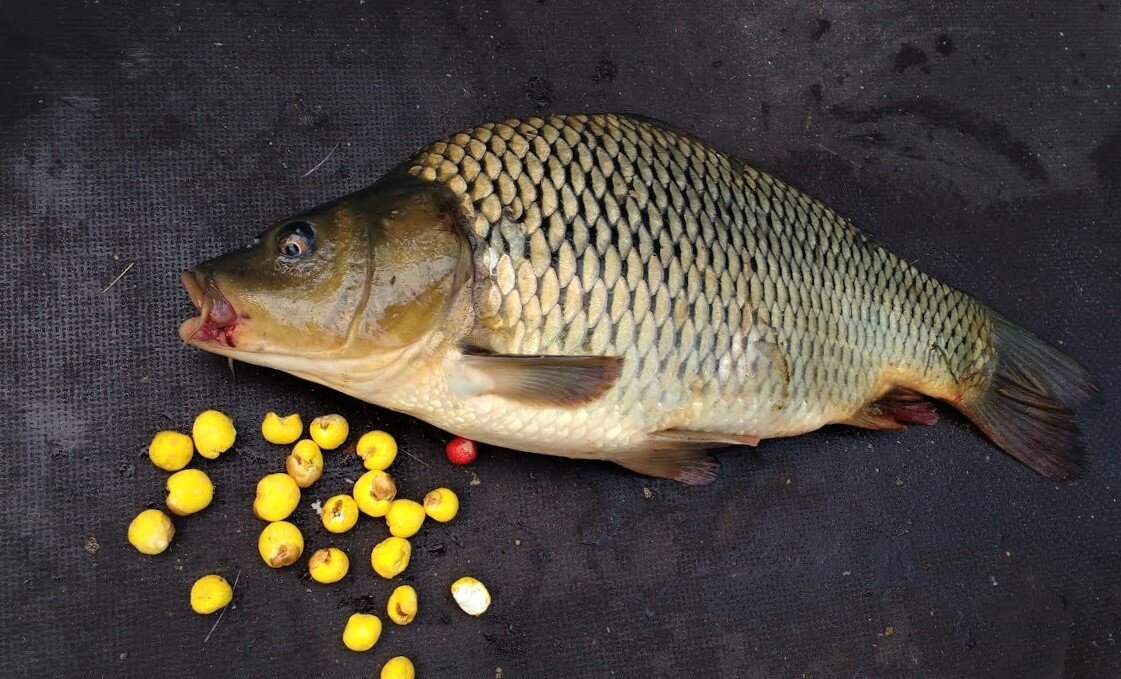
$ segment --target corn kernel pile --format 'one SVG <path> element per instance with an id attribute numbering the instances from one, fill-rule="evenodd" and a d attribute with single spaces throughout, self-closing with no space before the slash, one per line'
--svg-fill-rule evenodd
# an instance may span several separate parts
<path id="1" fill-rule="evenodd" d="M 459 497 L 451 488 L 439 487 L 426 494 L 421 502 L 399 496 L 395 478 L 387 471 L 397 458 L 398 444 L 391 434 L 376 429 L 363 434 L 351 448 L 366 470 L 353 484 L 350 492 L 337 494 L 314 504 L 327 535 L 346 533 L 357 525 L 364 515 L 385 521 L 387 536 L 371 548 L 370 563 L 375 574 L 392 581 L 408 568 L 413 551 L 409 539 L 419 533 L 428 518 L 440 524 L 454 520 L 460 509 Z M 292 446 L 282 464 L 284 471 L 266 474 L 259 480 L 250 511 L 265 524 L 258 537 L 258 553 L 269 568 L 284 568 L 297 562 L 304 554 L 304 536 L 300 528 L 290 520 L 298 505 L 324 473 L 324 453 L 342 448 L 349 435 L 349 422 L 337 413 L 314 418 L 307 427 L 307 439 L 300 413 L 282 416 L 270 411 L 264 416 L 259 429 L 264 440 L 275 445 Z M 176 431 L 159 431 L 152 439 L 147 451 L 153 466 L 172 473 L 167 479 L 166 508 L 177 517 L 186 517 L 206 509 L 214 501 L 215 485 L 206 471 L 188 467 L 196 454 L 212 461 L 233 448 L 238 434 L 229 415 L 208 409 L 195 417 L 190 436 Z M 170 547 L 176 528 L 170 515 L 158 509 L 145 509 L 128 524 L 128 540 L 141 554 L 159 555 Z M 224 609 L 233 600 L 234 588 L 221 575 L 212 573 L 198 578 L 190 589 L 190 606 L 197 614 L 208 615 Z M 306 563 L 311 580 L 327 585 L 343 580 L 350 572 L 350 558 L 341 548 L 329 546 L 315 550 Z M 353 613 L 341 627 L 343 646 L 360 653 L 376 646 L 382 633 L 382 621 L 376 615 L 362 611 Z M 453 600 L 470 616 L 481 615 L 491 603 L 487 588 L 473 577 L 462 577 L 450 586 Z M 385 611 L 389 621 L 402 626 L 412 623 L 419 612 L 417 591 L 409 585 L 398 585 L 387 599 Z M 395 656 L 381 666 L 382 679 L 414 679 L 415 669 L 409 657 Z"/>

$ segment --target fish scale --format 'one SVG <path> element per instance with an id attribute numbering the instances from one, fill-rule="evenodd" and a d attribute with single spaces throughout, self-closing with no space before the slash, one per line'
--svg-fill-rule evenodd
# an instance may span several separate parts
<path id="1" fill-rule="evenodd" d="M 646 432 L 669 427 L 769 436 L 795 434 L 849 417 L 895 381 L 951 396 L 978 382 L 989 358 L 987 309 L 970 298 L 927 277 L 873 243 L 826 206 L 779 181 L 684 134 L 618 114 L 520 119 L 478 126 L 419 151 L 407 173 L 445 183 L 459 198 L 481 260 L 495 264 L 478 268 L 473 291 L 478 318 L 473 336 L 494 352 L 518 355 L 615 355 L 624 357 L 623 378 L 600 402 L 581 410 L 584 418 L 606 421 L 621 412 L 639 418 Z M 596 442 L 604 449 L 638 443 L 632 439 Z M 644 400 L 656 392 L 660 408 L 643 408 Z"/>

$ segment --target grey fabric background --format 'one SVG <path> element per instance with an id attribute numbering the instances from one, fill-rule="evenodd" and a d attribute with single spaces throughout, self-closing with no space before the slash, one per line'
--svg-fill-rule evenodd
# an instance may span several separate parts
<path id="1" fill-rule="evenodd" d="M 999 3 L 787 2 L 376 2 L 7 2 L 0 5 L 0 221 L 4 229 L 0 467 L 0 650 L 3 676 L 247 677 L 370 676 L 393 654 L 411 655 L 422 677 L 1111 677 L 1121 675 L 1121 573 L 1117 397 L 1120 281 L 1116 209 L 1121 185 L 1121 7 L 1116 0 Z M 487 448 L 473 468 L 452 468 L 443 459 L 441 431 L 280 374 L 224 361 L 182 346 L 173 330 L 192 310 L 176 279 L 181 268 L 241 244 L 272 220 L 368 184 L 422 143 L 478 121 L 540 111 L 642 112 L 691 130 L 824 200 L 921 268 L 974 293 L 1082 360 L 1099 379 L 1104 395 L 1083 414 L 1091 463 L 1077 486 L 1055 487 L 999 453 L 961 418 L 945 410 L 941 425 L 895 433 L 832 428 L 800 438 L 765 442 L 756 453 L 723 453 L 721 480 L 703 489 L 644 479 L 608 465 L 547 459 Z M 455 523 L 425 529 L 405 578 L 421 592 L 421 614 L 411 627 L 390 629 L 370 654 L 350 654 L 339 643 L 340 626 L 354 609 L 381 609 L 392 586 L 371 574 L 367 552 L 385 530 L 369 521 L 337 542 L 352 554 L 353 574 L 336 587 L 315 586 L 300 567 L 270 572 L 255 555 L 258 524 L 248 511 L 256 478 L 281 467 L 282 453 L 262 442 L 256 427 L 265 410 L 347 414 L 356 430 L 386 427 L 409 454 L 395 468 L 407 496 L 445 483 L 463 492 L 463 513 Z M 151 433 L 167 426 L 182 429 L 206 406 L 231 412 L 242 433 L 236 453 L 203 465 L 219 486 L 214 507 L 182 521 L 172 549 L 157 558 L 139 556 L 125 541 L 126 524 L 141 507 L 162 502 L 164 476 L 142 457 Z M 186 593 L 195 578 L 212 570 L 240 580 L 235 603 L 204 646 L 213 619 L 190 614 Z M 327 472 L 295 513 L 312 549 L 329 543 L 309 505 L 349 486 L 357 461 L 329 455 Z M 467 619 L 450 602 L 445 587 L 464 572 L 489 582 L 496 602 L 482 619 Z"/>

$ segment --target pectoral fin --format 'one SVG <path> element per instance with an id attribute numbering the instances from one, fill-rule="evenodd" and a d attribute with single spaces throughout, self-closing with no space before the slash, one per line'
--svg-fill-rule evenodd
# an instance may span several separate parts
<path id="1" fill-rule="evenodd" d="M 467 349 L 459 360 L 460 368 L 452 382 L 452 387 L 459 395 L 480 395 L 489 394 L 536 405 L 566 407 L 587 403 L 607 392 L 619 378 L 623 358 L 614 356 L 509 355 L 488 353 L 475 349 Z"/>
<path id="2" fill-rule="evenodd" d="M 714 432 L 668 429 L 651 434 L 651 442 L 665 442 L 667 446 L 680 445 L 705 448 L 725 446 L 757 446 L 761 438 L 753 435 L 743 435 Z"/>
<path id="3" fill-rule="evenodd" d="M 713 457 L 701 450 L 695 448 L 667 449 L 654 448 L 639 451 L 628 457 L 615 461 L 620 465 L 637 473 L 655 477 L 669 478 L 690 485 L 702 485 L 710 483 L 715 480 L 719 465 Z"/>

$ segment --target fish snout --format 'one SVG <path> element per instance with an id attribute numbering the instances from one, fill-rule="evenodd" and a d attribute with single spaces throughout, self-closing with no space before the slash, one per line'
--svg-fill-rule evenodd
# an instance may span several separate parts
<path id="1" fill-rule="evenodd" d="M 198 316 L 188 319 L 180 326 L 179 333 L 182 339 L 187 342 L 215 342 L 223 346 L 234 347 L 233 334 L 239 319 L 239 314 L 218 287 L 209 271 L 201 268 L 182 272 L 180 278 L 187 293 L 198 312 Z"/>

